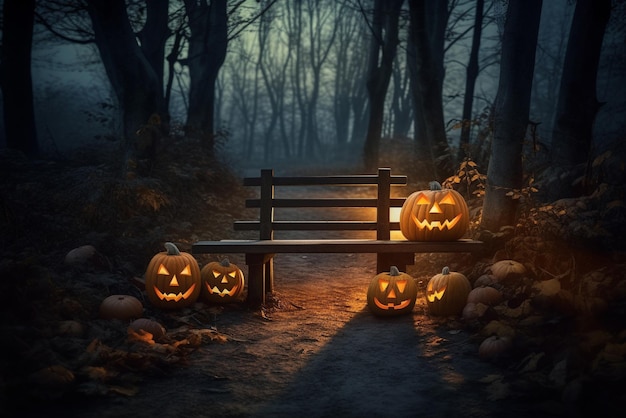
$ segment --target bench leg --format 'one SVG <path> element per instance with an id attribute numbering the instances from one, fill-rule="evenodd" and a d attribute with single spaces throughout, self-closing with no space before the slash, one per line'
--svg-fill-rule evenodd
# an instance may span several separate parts
<path id="1" fill-rule="evenodd" d="M 260 305 L 265 304 L 265 296 L 267 291 L 273 291 L 273 254 L 246 254 L 246 263 L 248 266 L 248 291 L 247 302 L 251 305 Z"/>
<path id="2" fill-rule="evenodd" d="M 273 292 L 274 286 L 274 265 L 273 261 L 274 261 L 273 257 L 271 258 L 265 262 L 264 266 L 265 270 L 265 292 Z"/>
<path id="3" fill-rule="evenodd" d="M 407 265 L 413 265 L 415 262 L 415 253 L 378 253 L 377 256 L 377 274 L 384 272 L 389 272 L 391 266 L 396 266 L 400 272 L 406 272 Z"/>

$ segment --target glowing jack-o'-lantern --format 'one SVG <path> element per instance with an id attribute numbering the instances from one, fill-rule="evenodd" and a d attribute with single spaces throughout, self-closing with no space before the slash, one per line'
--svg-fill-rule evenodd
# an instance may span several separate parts
<path id="1" fill-rule="evenodd" d="M 155 306 L 161 308 L 181 308 L 189 306 L 196 302 L 201 292 L 201 278 L 200 269 L 196 260 L 191 254 L 179 251 L 175 244 L 168 242 L 164 244 L 167 251 L 155 255 L 150 262 L 145 273 L 145 286 L 148 299 Z"/>
<path id="2" fill-rule="evenodd" d="M 398 270 L 396 266 L 391 266 L 390 272 L 384 272 L 376 275 L 370 283 L 367 293 L 367 303 L 371 312 L 377 315 L 384 316 L 392 316 L 410 313 L 415 305 L 417 296 L 417 287 L 413 278 L 409 275 Z"/>
<path id="3" fill-rule="evenodd" d="M 399 222 L 401 231 L 407 240 L 416 241 L 453 241 L 462 237 L 466 232 L 469 226 L 469 212 L 467 204 L 462 196 L 456 191 L 452 189 L 443 190 L 438 182 L 430 182 L 430 190 L 415 191 L 406 199 L 401 209 Z"/>
<path id="4" fill-rule="evenodd" d="M 239 300 L 244 288 L 245 283 L 244 274 L 238 266 L 229 262 L 228 258 L 224 258 L 221 262 L 211 262 L 207 264 L 202 268 L 201 273 L 203 283 L 202 298 L 206 301 L 216 303 L 227 303 Z"/>
<path id="5" fill-rule="evenodd" d="M 466 304 L 468 296 L 471 290 L 471 285 L 466 276 L 458 272 L 450 272 L 449 267 L 444 267 L 441 273 L 434 276 L 429 280 L 426 290 L 427 305 L 431 314 L 439 316 L 457 315 L 461 314 Z"/>

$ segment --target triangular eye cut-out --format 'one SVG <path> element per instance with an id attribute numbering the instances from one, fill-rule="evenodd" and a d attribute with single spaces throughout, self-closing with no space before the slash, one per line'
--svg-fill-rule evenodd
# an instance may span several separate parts
<path id="1" fill-rule="evenodd" d="M 161 264 L 158 270 L 158 273 L 156 274 L 163 275 L 168 275 L 170 274 L 166 267 L 162 264 Z"/>
<path id="2" fill-rule="evenodd" d="M 229 276 L 232 278 L 235 278 L 237 273 L 236 271 L 231 271 L 233 272 L 229 272 L 228 275 Z"/>
<path id="3" fill-rule="evenodd" d="M 216 270 L 213 270 L 212 272 L 214 276 L 215 279 L 219 278 L 222 274 L 222 273 Z"/>
<path id="4" fill-rule="evenodd" d="M 190 276 L 191 274 L 190 267 L 189 265 L 185 265 L 187 266 L 179 273 L 182 275 L 186 275 Z"/>
<path id="5" fill-rule="evenodd" d="M 407 281 L 405 280 L 397 280 L 396 283 L 398 290 L 401 294 L 404 293 L 405 289 L 407 285 Z"/>
<path id="6" fill-rule="evenodd" d="M 423 194 L 421 194 L 417 199 L 416 204 L 419 205 L 426 205 L 430 204 L 430 199 L 429 199 Z"/>
<path id="7" fill-rule="evenodd" d="M 453 198 L 451 194 L 447 194 L 447 195 L 443 197 L 439 203 L 440 204 L 444 204 L 455 205 L 454 199 Z"/>
<path id="8" fill-rule="evenodd" d="M 389 284 L 389 280 L 383 279 L 379 279 L 379 287 L 381 291 L 385 291 Z"/>

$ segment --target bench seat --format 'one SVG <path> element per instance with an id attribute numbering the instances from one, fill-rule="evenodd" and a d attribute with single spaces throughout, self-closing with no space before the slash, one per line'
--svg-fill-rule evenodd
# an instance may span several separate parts
<path id="1" fill-rule="evenodd" d="M 234 253 L 257 254 L 286 253 L 418 253 L 441 252 L 473 252 L 482 248 L 483 242 L 469 239 L 462 239 L 455 241 L 428 241 L 386 240 L 354 239 L 279 239 L 277 240 L 232 240 L 210 241 L 199 241 L 193 244 L 193 254 L 210 253 Z"/>

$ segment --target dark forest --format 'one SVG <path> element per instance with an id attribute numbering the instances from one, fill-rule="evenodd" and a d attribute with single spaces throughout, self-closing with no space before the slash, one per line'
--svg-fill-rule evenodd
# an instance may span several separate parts
<path id="1" fill-rule="evenodd" d="M 312 417 L 412 416 L 523 417 L 617 416 L 626 406 L 626 195 L 626 0 L 0 0 L 0 283 L 3 295 L 1 324 L 0 415 L 10 417 L 71 416 Z"/>

